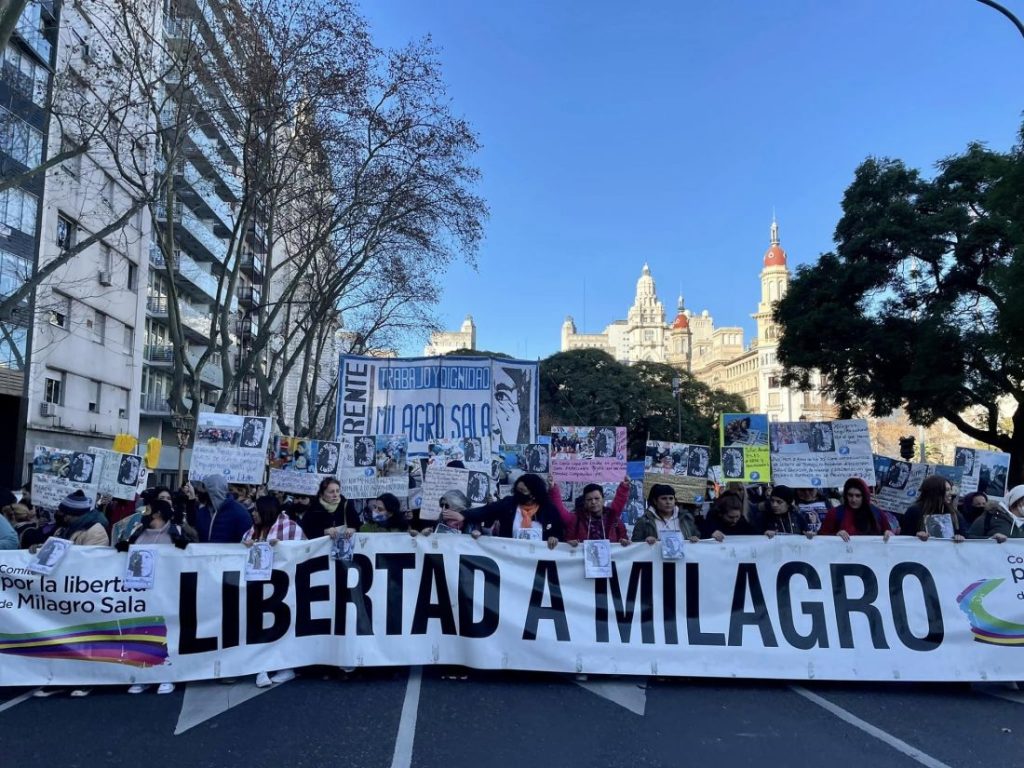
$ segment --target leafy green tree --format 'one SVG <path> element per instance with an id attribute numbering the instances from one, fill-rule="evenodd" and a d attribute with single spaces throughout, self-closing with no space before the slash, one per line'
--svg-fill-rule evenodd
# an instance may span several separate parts
<path id="1" fill-rule="evenodd" d="M 1012 454 L 1010 477 L 1015 484 L 1024 480 L 1024 303 L 1013 292 L 1024 286 L 1024 137 L 1008 152 L 993 151 L 980 144 L 970 144 L 964 153 L 941 160 L 931 180 L 897 160 L 870 158 L 859 167 L 842 203 L 843 214 L 835 232 L 835 251 L 821 255 L 815 265 L 801 267 L 774 313 L 783 333 L 778 352 L 789 383 L 807 387 L 812 369 L 826 375 L 826 389 L 846 416 L 864 410 L 883 417 L 902 405 L 914 424 L 929 425 L 943 417 L 968 436 Z M 999 422 L 999 400 L 1012 402 L 1014 412 L 1009 425 Z"/>
<path id="2" fill-rule="evenodd" d="M 665 364 L 642 362 L 629 366 L 619 363 L 608 353 L 598 350 L 576 350 L 554 354 L 540 363 L 540 429 L 543 434 L 556 424 L 627 426 L 629 434 L 629 455 L 631 459 L 641 459 L 647 439 L 679 441 L 717 446 L 717 422 L 721 412 L 742 412 L 746 409 L 741 397 L 710 388 L 690 375 Z M 676 376 L 681 379 L 678 407 L 673 392 L 672 381 Z"/>

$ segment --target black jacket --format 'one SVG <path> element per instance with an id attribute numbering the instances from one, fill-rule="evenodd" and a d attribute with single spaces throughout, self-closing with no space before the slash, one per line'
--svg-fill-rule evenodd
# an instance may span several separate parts
<path id="1" fill-rule="evenodd" d="M 923 515 L 920 505 L 915 504 L 908 507 L 901 520 L 900 531 L 903 535 L 915 535 L 922 529 Z M 952 516 L 953 522 L 954 534 L 967 537 L 969 530 L 969 526 L 965 518 L 959 511 L 955 511 Z"/>
<path id="2" fill-rule="evenodd" d="M 318 496 L 308 507 L 302 516 L 299 524 L 307 539 L 313 539 L 325 536 L 328 528 L 345 526 L 355 529 L 360 528 L 361 522 L 352 502 L 343 497 L 333 515 L 323 506 Z"/>
<path id="3" fill-rule="evenodd" d="M 467 523 L 482 523 L 488 526 L 498 521 L 499 525 L 498 536 L 511 538 L 513 534 L 513 527 L 518 506 L 514 497 L 510 496 L 489 504 L 464 511 L 463 514 Z M 560 540 L 564 540 L 564 527 L 560 514 L 552 503 L 548 501 L 540 506 L 535 519 L 542 526 L 542 538 L 547 539 L 553 536 Z"/>

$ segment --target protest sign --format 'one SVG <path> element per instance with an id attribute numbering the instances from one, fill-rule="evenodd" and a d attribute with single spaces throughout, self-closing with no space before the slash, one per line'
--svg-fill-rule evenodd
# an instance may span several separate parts
<path id="1" fill-rule="evenodd" d="M 798 488 L 823 488 L 842 487 L 846 480 L 852 477 L 861 478 L 872 488 L 875 484 L 874 462 L 867 424 L 863 419 L 813 422 L 772 422 L 769 426 L 772 477 L 775 484 Z"/>
<path id="2" fill-rule="evenodd" d="M 441 497 L 450 492 L 462 494 L 460 502 L 464 501 L 465 508 L 481 505 L 486 502 L 487 496 L 490 491 L 490 477 L 489 473 L 459 468 L 439 466 L 428 466 L 422 491 L 420 519 L 429 521 L 438 520 L 441 513 L 440 503 Z"/>
<path id="3" fill-rule="evenodd" d="M 124 582 L 126 587 L 133 589 L 152 589 L 155 584 L 155 574 L 158 555 L 158 550 L 157 546 L 137 545 L 130 545 L 125 565 Z"/>
<path id="4" fill-rule="evenodd" d="M 102 461 L 102 457 L 90 452 L 67 450 L 36 445 L 33 454 L 31 492 L 33 505 L 40 509 L 52 512 L 56 510 L 62 500 L 75 490 L 81 490 L 95 505 L 98 495 L 98 483 Z"/>
<path id="5" fill-rule="evenodd" d="M 956 447 L 954 451 L 954 466 L 962 468 L 963 476 L 960 490 L 963 495 L 978 491 L 986 494 L 990 500 L 1005 500 L 1008 489 L 1009 462 L 1010 458 L 1009 454 L 966 447 Z"/>
<path id="6" fill-rule="evenodd" d="M 538 362 L 455 356 L 404 359 L 363 357 L 342 355 L 340 361 L 336 430 L 336 436 L 387 434 L 404 434 L 408 439 L 410 456 L 426 455 L 430 442 L 468 437 L 490 437 L 494 445 L 536 442 L 538 407 Z"/>
<path id="7" fill-rule="evenodd" d="M 620 480 L 625 476 L 627 467 L 626 454 L 627 433 L 625 427 L 602 427 L 554 426 L 551 433 L 550 466 L 553 479 L 558 482 L 611 482 Z"/>
<path id="8" fill-rule="evenodd" d="M 90 447 L 89 451 L 99 458 L 98 465 L 99 471 L 97 485 L 98 495 L 108 495 L 116 499 L 133 501 L 147 486 L 148 471 L 143 462 L 142 457 L 128 453 L 123 453 L 105 449 Z"/>
<path id="9" fill-rule="evenodd" d="M 1020 679 L 1024 629 L 1020 624 L 1019 566 L 1006 563 L 1014 544 L 922 542 L 913 537 L 857 537 L 849 545 L 836 537 L 729 537 L 728 547 L 712 542 L 685 545 L 685 560 L 664 561 L 657 546 L 610 547 L 611 577 L 586 580 L 581 550 L 494 537 L 377 535 L 353 536 L 351 563 L 330 559 L 330 539 L 277 544 L 269 583 L 241 580 L 245 551 L 239 544 L 161 549 L 158 578 L 152 589 L 138 593 L 124 586 L 125 554 L 89 547 L 71 547 L 54 576 L 27 573 L 32 556 L 23 550 L 0 552 L 0 643 L 0 686 L 122 685 L 212 679 L 308 665 L 357 666 L 464 665 L 487 669 L 630 675 L 719 676 L 724 678 L 910 681 L 1011 681 Z"/>
<path id="10" fill-rule="evenodd" d="M 597 539 L 595 540 L 586 540 L 582 542 L 584 554 L 584 574 L 586 579 L 599 579 L 610 578 L 612 574 L 611 561 L 611 549 L 610 542 L 606 539 Z"/>
<path id="11" fill-rule="evenodd" d="M 230 483 L 243 484 L 263 484 L 267 459 L 267 448 L 270 437 L 270 419 L 262 417 L 206 412 L 200 412 L 197 423 L 189 470 L 189 477 L 198 480 L 212 474 L 221 475 Z"/>
<path id="12" fill-rule="evenodd" d="M 269 490 L 279 491 L 292 494 L 315 495 L 323 478 L 338 476 L 341 456 L 341 444 L 334 441 L 326 441 L 290 436 L 274 436 L 268 462 L 269 470 L 267 486 Z"/>
<path id="13" fill-rule="evenodd" d="M 464 468 L 485 472 L 490 472 L 492 467 L 492 453 L 490 439 L 477 437 L 442 440 L 428 444 L 428 466 L 446 466 L 453 461 L 461 461 Z"/>
<path id="14" fill-rule="evenodd" d="M 671 486 L 675 492 L 677 502 L 700 504 L 705 500 L 710 462 L 710 446 L 685 444 L 662 441 L 647 441 L 645 453 L 644 495 L 646 499 L 653 484 L 666 484 Z"/>
<path id="15" fill-rule="evenodd" d="M 254 542 L 248 549 L 245 560 L 244 577 L 246 581 L 271 581 L 274 559 L 274 549 L 268 542 Z"/>
<path id="16" fill-rule="evenodd" d="M 31 559 L 27 566 L 27 570 L 35 574 L 49 575 L 55 570 L 73 546 L 70 540 L 54 536 L 50 536 Z"/>
<path id="17" fill-rule="evenodd" d="M 937 474 L 946 478 L 956 491 L 959 487 L 962 477 L 962 468 L 924 463 L 914 463 L 877 455 L 873 459 L 876 472 L 876 477 L 880 487 L 873 500 L 876 505 L 886 511 L 901 515 L 918 500 L 920 486 L 925 478 L 933 474 Z"/>
<path id="18" fill-rule="evenodd" d="M 339 472 L 342 493 L 349 499 L 372 499 L 389 492 L 402 500 L 408 496 L 409 482 L 407 439 L 404 435 L 345 436 L 341 442 L 341 466 Z"/>
<path id="19" fill-rule="evenodd" d="M 545 476 L 549 473 L 550 463 L 550 448 L 548 444 L 532 443 L 529 444 L 501 445 L 497 455 L 497 472 L 492 474 L 492 478 L 495 482 L 497 498 L 501 498 L 511 493 L 511 488 L 519 477 L 525 473 L 533 473 Z"/>
<path id="20" fill-rule="evenodd" d="M 720 438 L 722 475 L 725 481 L 754 482 L 769 482 L 771 478 L 768 417 L 764 414 L 722 414 L 720 420 Z"/>

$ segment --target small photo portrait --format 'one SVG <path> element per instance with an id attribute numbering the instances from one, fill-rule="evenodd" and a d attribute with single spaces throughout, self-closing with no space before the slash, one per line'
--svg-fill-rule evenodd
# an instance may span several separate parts
<path id="1" fill-rule="evenodd" d="M 743 478 L 745 474 L 744 459 L 743 449 L 734 447 L 722 449 L 722 464 L 723 476 L 727 479 L 736 479 Z"/>
<path id="2" fill-rule="evenodd" d="M 241 433 L 241 447 L 248 448 L 259 448 L 263 446 L 264 436 L 266 425 L 265 419 L 256 417 L 244 417 Z"/>
<path id="3" fill-rule="evenodd" d="M 974 449 L 962 447 L 955 448 L 954 466 L 963 467 L 964 476 L 973 476 L 976 456 L 976 452 Z"/>
<path id="4" fill-rule="evenodd" d="M 616 456 L 616 430 L 612 427 L 599 427 L 595 430 L 594 445 L 594 456 L 600 458 L 608 458 Z"/>
<path id="5" fill-rule="evenodd" d="M 526 449 L 526 471 L 531 473 L 546 474 L 549 470 L 549 451 L 548 446 L 540 444 L 529 444 Z"/>
<path id="6" fill-rule="evenodd" d="M 911 465 L 906 462 L 894 461 L 890 466 L 886 474 L 884 483 L 886 487 L 897 489 L 904 489 L 909 481 L 911 470 Z"/>
<path id="7" fill-rule="evenodd" d="M 141 466 L 141 461 L 140 457 L 133 455 L 125 455 L 121 458 L 118 471 L 117 482 L 122 485 L 133 486 L 137 485 Z"/>
<path id="8" fill-rule="evenodd" d="M 490 476 L 487 472 L 470 471 L 467 483 L 467 495 L 471 504 L 481 504 L 485 502 L 489 491 Z"/>
<path id="9" fill-rule="evenodd" d="M 92 454 L 81 452 L 77 452 L 73 454 L 70 465 L 68 469 L 68 478 L 73 482 L 87 484 L 91 483 L 94 467 L 94 458 Z"/>
<path id="10" fill-rule="evenodd" d="M 835 445 L 832 426 L 830 422 L 816 422 L 812 424 L 811 435 L 811 448 L 812 452 L 835 452 Z"/>
<path id="11" fill-rule="evenodd" d="M 316 464 L 316 472 L 320 474 L 333 476 L 337 474 L 340 455 L 340 444 L 336 442 L 319 441 L 318 446 Z"/>
<path id="12" fill-rule="evenodd" d="M 478 462 L 483 460 L 483 455 L 482 440 L 479 438 L 466 438 L 463 442 L 463 447 L 464 461 L 469 462 Z"/>
<path id="13" fill-rule="evenodd" d="M 365 467 L 374 466 L 376 457 L 376 441 L 374 437 L 370 436 L 361 436 L 355 438 L 354 449 L 354 462 L 356 467 Z"/>
<path id="14" fill-rule="evenodd" d="M 709 447 L 704 446 L 690 446 L 686 475 L 693 477 L 706 477 L 710 461 Z"/>

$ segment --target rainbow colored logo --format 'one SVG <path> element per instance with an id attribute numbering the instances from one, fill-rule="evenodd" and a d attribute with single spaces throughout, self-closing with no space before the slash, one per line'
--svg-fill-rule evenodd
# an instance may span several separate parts
<path id="1" fill-rule="evenodd" d="M 961 610 L 968 617 L 975 641 L 1002 646 L 1024 646 L 1024 624 L 1007 621 L 993 616 L 983 607 L 983 600 L 1006 579 L 998 579 L 984 579 L 971 584 L 958 596 L 957 601 Z"/>
<path id="2" fill-rule="evenodd" d="M 163 616 L 118 619 L 39 632 L 20 634 L 0 634 L 0 653 L 5 653 L 38 658 L 104 662 L 123 664 L 139 667 L 151 667 L 163 664 L 167 657 L 167 629 Z"/>

